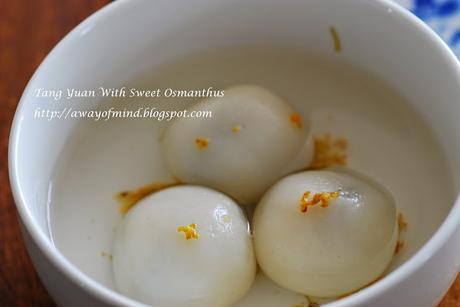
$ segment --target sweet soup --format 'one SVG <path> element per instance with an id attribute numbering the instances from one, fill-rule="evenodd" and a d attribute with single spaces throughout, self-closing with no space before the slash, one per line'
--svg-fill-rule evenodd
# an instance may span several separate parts
<path id="1" fill-rule="evenodd" d="M 338 299 L 384 277 L 415 253 L 430 237 L 446 215 L 454 196 L 444 155 L 428 127 L 411 104 L 383 81 L 339 60 L 340 56 L 328 57 L 299 50 L 264 47 L 238 47 L 203 52 L 156 67 L 124 85 L 138 89 L 208 89 L 225 90 L 225 96 L 204 99 L 193 97 L 152 97 L 133 99 L 114 98 L 101 101 L 97 108 L 137 109 L 143 107 L 165 110 L 199 109 L 213 111 L 213 119 L 176 119 L 171 122 L 137 118 L 81 122 L 62 156 L 53 181 L 49 211 L 51 235 L 57 248 L 82 271 L 101 283 L 139 301 L 160 306 L 306 306 L 310 303 Z"/>

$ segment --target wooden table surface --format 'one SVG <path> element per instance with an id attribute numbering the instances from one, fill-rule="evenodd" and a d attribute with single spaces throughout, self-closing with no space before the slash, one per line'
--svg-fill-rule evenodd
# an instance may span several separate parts
<path id="1" fill-rule="evenodd" d="M 40 282 L 33 268 L 24 246 L 20 233 L 16 212 L 9 185 L 7 165 L 7 154 L 8 138 L 13 115 L 18 101 L 25 86 L 34 71 L 45 56 L 62 37 L 86 17 L 109 2 L 109 0 L 15 0 L 1 3 L 0 12 L 0 144 L 1 148 L 0 161 L 0 306 L 54 306 L 53 302 Z M 439 306 L 443 307 L 460 306 L 460 278 L 459 277 Z"/>

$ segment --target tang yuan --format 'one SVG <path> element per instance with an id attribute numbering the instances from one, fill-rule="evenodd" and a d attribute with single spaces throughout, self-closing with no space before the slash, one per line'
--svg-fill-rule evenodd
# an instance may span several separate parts
<path id="1" fill-rule="evenodd" d="M 391 195 L 379 185 L 362 175 L 343 169 L 301 172 L 284 178 L 274 185 L 263 197 L 257 207 L 253 219 L 254 244 L 258 262 L 263 271 L 278 284 L 293 291 L 317 297 L 331 297 L 343 295 L 359 289 L 378 279 L 387 267 L 393 256 L 398 235 L 397 214 L 395 203 Z"/>
<path id="2" fill-rule="evenodd" d="M 310 164 L 312 155 L 312 146 L 308 139 L 308 122 L 282 99 L 265 88 L 251 85 L 241 85 L 227 89 L 224 96 L 205 99 L 193 105 L 188 111 L 212 111 L 212 117 L 204 119 L 190 117 L 175 119 L 167 129 L 163 138 L 163 147 L 170 171 L 176 177 L 186 183 L 205 185 L 225 193 L 244 205 L 256 203 L 265 190 L 278 179 L 290 172 L 304 168 Z"/>
<path id="3" fill-rule="evenodd" d="M 242 211 L 233 200 L 219 192 L 207 188 L 195 186 L 180 186 L 163 190 L 149 196 L 132 208 L 117 227 L 113 251 L 113 268 L 117 288 L 123 294 L 147 304 L 172 307 L 176 306 L 209 307 L 228 306 L 239 300 L 251 286 L 255 277 L 256 267 L 248 222 Z"/>

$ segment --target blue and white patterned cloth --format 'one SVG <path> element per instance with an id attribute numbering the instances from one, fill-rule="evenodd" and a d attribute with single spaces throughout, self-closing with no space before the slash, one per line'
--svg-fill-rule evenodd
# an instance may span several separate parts
<path id="1" fill-rule="evenodd" d="M 460 57 L 460 0 L 394 0 L 398 3 L 412 11 L 416 15 L 425 22 L 444 39 L 457 55 Z"/>

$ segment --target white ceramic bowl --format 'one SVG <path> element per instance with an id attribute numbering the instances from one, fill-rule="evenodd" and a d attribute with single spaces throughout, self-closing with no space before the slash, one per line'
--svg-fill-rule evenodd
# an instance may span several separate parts
<path id="1" fill-rule="evenodd" d="M 46 121 L 33 119 L 33 112 L 38 103 L 33 91 L 37 88 L 91 88 L 98 84 L 115 86 L 154 65 L 197 50 L 246 43 L 262 43 L 307 48 L 329 54 L 333 52 L 327 30 L 332 24 L 339 29 L 342 39 L 346 44 L 341 57 L 382 77 L 408 97 L 428 120 L 447 154 L 455 189 L 460 189 L 460 68 L 456 58 L 444 43 L 425 25 L 405 10 L 387 0 L 264 0 L 229 0 L 223 1 L 197 0 L 190 2 L 165 0 L 147 1 L 136 0 L 124 1 L 119 0 L 109 5 L 84 21 L 58 44 L 37 70 L 24 92 L 17 110 L 10 138 L 9 166 L 12 189 L 23 227 L 25 241 L 34 264 L 45 286 L 60 306 L 101 306 L 105 305 L 132 306 L 138 303 L 102 286 L 83 274 L 56 249 L 50 240 L 46 210 L 49 182 L 59 155 L 77 121 Z M 347 306 L 434 306 L 449 287 L 460 267 L 460 203 L 457 202 L 432 238 L 410 259 L 382 280 L 360 292 L 328 305 L 332 307 Z M 40 99 L 40 106 L 55 108 L 57 103 L 52 100 Z M 72 101 L 77 105 L 83 106 L 85 101 Z"/>

